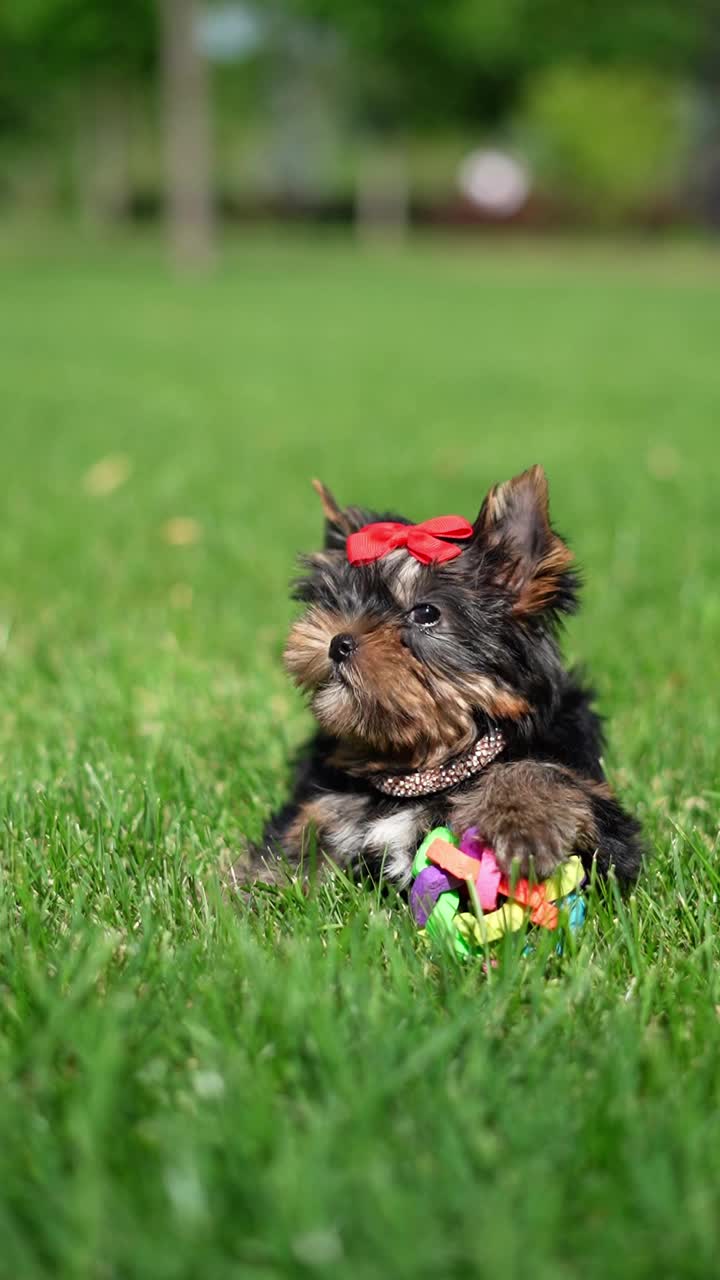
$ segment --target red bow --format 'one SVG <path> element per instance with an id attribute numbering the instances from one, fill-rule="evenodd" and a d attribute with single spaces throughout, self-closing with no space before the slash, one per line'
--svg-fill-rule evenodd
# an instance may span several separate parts
<path id="1" fill-rule="evenodd" d="M 473 533 L 473 526 L 462 517 L 451 515 L 431 519 L 416 525 L 406 525 L 394 522 L 380 522 L 369 524 L 347 537 L 347 559 L 353 564 L 364 564 L 372 562 L 399 548 L 406 548 L 413 557 L 424 564 L 439 563 L 451 560 L 461 554 L 462 548 L 439 540 L 443 538 L 468 539 Z"/>

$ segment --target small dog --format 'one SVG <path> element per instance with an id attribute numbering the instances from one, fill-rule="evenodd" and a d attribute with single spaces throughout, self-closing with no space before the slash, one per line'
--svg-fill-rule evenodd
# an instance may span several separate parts
<path id="1" fill-rule="evenodd" d="M 642 859 L 639 826 L 620 806 L 603 778 L 601 722 L 591 707 L 591 692 L 563 665 L 557 639 L 561 618 L 576 608 L 579 581 L 570 550 L 550 524 L 546 476 L 539 465 L 490 490 L 473 525 L 457 517 L 443 517 L 414 526 L 403 517 L 338 506 L 329 491 L 315 481 L 326 518 L 324 551 L 306 558 L 294 595 L 307 607 L 290 632 L 284 657 L 288 671 L 309 697 L 320 728 L 299 764 L 292 800 L 270 823 L 249 864 L 234 868 L 234 881 L 283 882 L 289 867 L 300 869 L 312 840 L 331 863 L 351 874 L 387 879 L 406 888 L 416 847 L 431 828 L 444 824 L 459 832 L 475 825 L 505 871 L 545 878 L 572 852 L 626 883 L 636 879 Z"/>

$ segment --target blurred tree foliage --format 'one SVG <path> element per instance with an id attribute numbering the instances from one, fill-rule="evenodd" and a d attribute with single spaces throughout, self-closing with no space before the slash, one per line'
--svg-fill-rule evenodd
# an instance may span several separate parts
<path id="1" fill-rule="evenodd" d="M 537 69 L 562 62 L 628 64 L 684 73 L 701 70 L 713 43 L 720 57 L 717 20 L 720 15 L 720 0 L 604 0 L 602 6 L 591 0 L 394 0 L 265 0 L 254 7 L 269 20 L 293 17 L 321 24 L 336 32 L 346 51 L 357 120 L 377 128 L 462 120 L 485 121 L 500 118 L 517 99 L 528 76 Z M 149 80 L 158 62 L 159 28 L 152 0 L 7 0 L 0 7 L 0 57 L 3 62 L 1 124 L 7 128 L 31 117 L 45 93 L 56 83 L 102 73 Z"/>
<path id="2" fill-rule="evenodd" d="M 588 0 L 426 0 L 287 0 L 284 8 L 334 27 L 346 44 L 357 113 L 362 122 L 381 128 L 455 121 L 491 122 L 503 117 L 517 101 L 528 78 L 541 69 L 565 63 L 641 67 L 688 75 L 700 72 L 713 40 L 720 55 L 717 20 L 720 16 L 720 0 Z"/>
<path id="3" fill-rule="evenodd" d="M 500 126 L 523 115 L 520 135 L 531 148 L 539 177 L 583 215 L 612 219 L 632 209 L 638 200 L 655 198 L 680 151 L 677 83 L 702 77 L 713 64 L 712 49 L 719 51 L 720 0 L 520 0 L 343 0 L 288 0 L 285 8 L 334 28 L 342 42 L 348 67 L 346 89 L 355 128 L 378 137 L 464 125 L 475 129 Z"/>
<path id="4" fill-rule="evenodd" d="M 33 205 L 69 204 L 101 219 L 124 215 L 131 200 L 130 151 L 133 111 L 137 94 L 154 81 L 158 56 L 156 14 L 151 0 L 6 0 L 0 7 L 0 143 L 5 153 L 0 196 L 25 203 L 28 190 Z"/>
<path id="5" fill-rule="evenodd" d="M 631 212 L 644 198 L 661 196 L 670 184 L 681 156 L 684 141 L 677 84 L 661 72 L 613 66 L 590 67 L 565 64 L 539 72 L 531 81 L 518 123 L 525 148 L 546 189 L 571 201 L 586 220 L 611 222 Z"/>
<path id="6" fill-rule="evenodd" d="M 0 57 L 4 71 L 0 80 L 0 128 L 26 128 L 41 121 L 46 116 L 53 93 L 58 87 L 104 76 L 125 80 L 142 80 L 153 76 L 157 57 L 157 25 L 153 5 L 147 0 L 35 0 L 6 0 L 0 7 Z"/>
<path id="7" fill-rule="evenodd" d="M 254 0 L 246 0 L 265 31 L 312 30 L 334 45 L 340 70 L 332 104 L 355 136 L 390 139 L 456 128 L 471 133 L 509 121 L 529 96 L 537 119 L 553 131 L 557 173 L 580 153 L 568 134 L 560 140 L 559 114 L 580 108 L 593 128 L 588 94 L 581 105 L 558 69 L 598 68 L 621 78 L 625 71 L 706 82 L 720 98 L 720 0 L 557 0 Z M 0 144 L 22 145 L 24 138 L 57 135 L 65 127 L 57 103 L 82 100 L 86 124 L 106 114 L 108 128 L 97 128 L 96 153 L 120 153 L 123 111 L 130 113 L 128 86 L 153 92 L 161 58 L 162 25 L 158 22 L 155 0 L 4 0 L 0 7 Z M 222 68 L 219 79 L 252 82 L 269 115 L 287 59 L 265 48 L 248 60 Z M 607 163 L 599 142 L 595 158 L 583 157 L 598 176 Z M 606 81 L 606 115 L 610 112 L 611 81 Z M 599 79 L 593 80 L 596 105 L 602 95 Z"/>
<path id="8" fill-rule="evenodd" d="M 357 124 L 382 131 L 463 120 L 492 121 L 501 115 L 523 69 L 523 10 L 527 0 L 443 0 L 442 5 L 429 0 L 395 0 L 391 5 L 378 0 L 287 0 L 296 12 L 333 27 L 342 41 L 350 71 L 348 84 Z"/>

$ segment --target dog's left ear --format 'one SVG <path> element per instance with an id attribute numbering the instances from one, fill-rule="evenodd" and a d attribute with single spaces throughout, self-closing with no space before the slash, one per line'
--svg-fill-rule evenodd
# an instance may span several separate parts
<path id="1" fill-rule="evenodd" d="M 514 595 L 513 612 L 520 616 L 539 614 L 545 610 L 570 612 L 576 603 L 577 576 L 570 568 L 574 555 L 550 525 L 547 477 L 542 467 L 536 465 L 505 483 L 493 487 L 485 499 L 474 526 L 476 542 L 479 548 L 489 548 L 497 553 L 499 579 Z"/>
<path id="2" fill-rule="evenodd" d="M 362 527 L 371 520 L 371 513 L 352 506 L 341 509 L 329 489 L 317 479 L 313 479 L 312 484 L 320 499 L 325 518 L 324 548 L 330 550 L 344 550 L 347 536 Z"/>

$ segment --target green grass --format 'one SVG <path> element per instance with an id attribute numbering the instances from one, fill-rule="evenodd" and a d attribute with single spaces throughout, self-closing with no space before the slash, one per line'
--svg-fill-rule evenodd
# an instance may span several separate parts
<path id="1" fill-rule="evenodd" d="M 720 257 L 709 248 L 418 245 L 399 252 L 256 238 L 229 248 L 212 280 L 174 280 L 153 245 L 31 244 L 7 233 L 0 241 L 0 456 L 4 493 L 0 562 L 0 1276 L 110 1280 L 302 1276 L 644 1277 L 717 1275 L 720 1213 L 719 729 Z M 451 509 L 473 516 L 488 485 L 539 459 L 549 471 L 555 515 L 588 572 L 584 611 L 567 632 L 567 654 L 590 665 L 609 724 L 608 770 L 624 798 L 642 817 L 655 858 L 631 899 L 596 899 L 579 944 L 559 962 L 543 945 L 527 960 L 510 939 L 490 975 L 422 948 L 400 902 L 339 884 L 309 902 L 291 893 L 251 914 L 221 896 L 217 872 L 286 792 L 289 756 L 309 725 L 279 666 L 294 553 L 315 543 L 321 520 L 308 478 L 318 473 L 343 499 L 402 506 L 419 519 Z M 101 459 L 120 456 L 128 477 L 105 496 L 88 493 L 87 471 Z M 189 544 L 168 543 L 166 522 L 191 517 Z"/>

